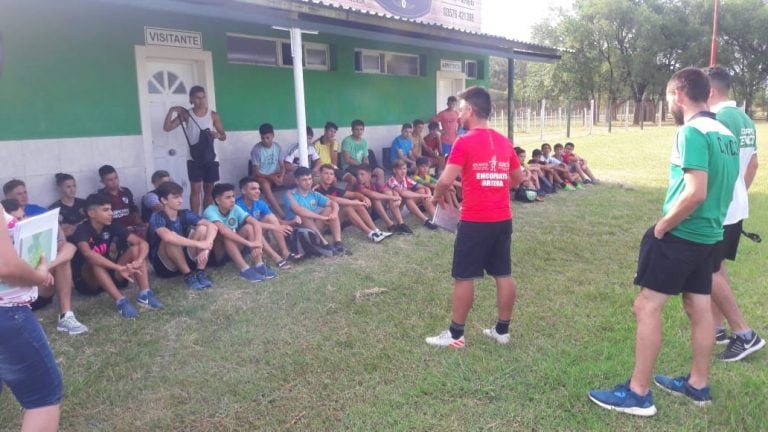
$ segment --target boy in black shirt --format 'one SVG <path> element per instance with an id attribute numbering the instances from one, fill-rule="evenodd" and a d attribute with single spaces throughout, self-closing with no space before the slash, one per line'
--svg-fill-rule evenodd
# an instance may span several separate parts
<path id="1" fill-rule="evenodd" d="M 112 223 L 113 216 L 109 198 L 103 194 L 92 194 L 86 200 L 86 209 L 88 220 L 79 225 L 72 236 L 72 241 L 77 245 L 77 252 L 72 263 L 74 286 L 81 294 L 92 295 L 105 291 L 115 300 L 119 314 L 126 318 L 136 318 L 139 314 L 117 288 L 118 283 L 136 282 L 140 291 L 136 302 L 141 306 L 151 309 L 162 309 L 163 305 L 155 297 L 149 286 L 147 267 L 145 262 L 149 249 L 147 242 L 119 225 Z"/>
<path id="2" fill-rule="evenodd" d="M 60 228 L 68 239 L 73 233 L 77 225 L 86 219 L 85 210 L 85 200 L 76 196 L 77 191 L 76 182 L 72 175 L 64 173 L 57 173 L 54 178 L 61 197 L 58 201 L 51 204 L 47 209 L 51 210 L 55 208 L 59 208 L 59 220 Z"/>

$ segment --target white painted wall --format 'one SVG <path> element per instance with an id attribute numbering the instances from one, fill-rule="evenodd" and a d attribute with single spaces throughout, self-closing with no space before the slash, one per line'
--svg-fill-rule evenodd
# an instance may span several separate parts
<path id="1" fill-rule="evenodd" d="M 31 203 L 47 206 L 59 198 L 55 186 L 54 173 L 61 172 L 72 174 L 78 182 L 78 196 L 84 197 L 101 187 L 97 170 L 101 165 L 109 164 L 115 167 L 120 177 L 122 186 L 130 188 L 138 200 L 149 188 L 149 177 L 154 170 L 163 168 L 145 166 L 143 139 L 141 135 L 125 136 L 10 141 L 0 141 L 0 146 L 3 150 L 3 158 L 0 162 L 0 185 L 15 177 L 26 182 Z M 258 131 L 227 132 L 227 142 L 216 144 L 221 166 L 221 181 L 236 184 L 246 173 L 251 148 L 260 140 Z M 367 126 L 363 136 L 368 140 L 370 148 L 375 151 L 378 162 L 382 163 L 381 148 L 390 146 L 392 141 L 400 132 L 401 125 Z M 298 141 L 297 130 L 277 130 L 275 139 L 285 151 Z M 351 133 L 350 126 L 341 126 L 336 136 L 339 143 Z M 316 139 L 323 133 L 322 124 L 314 128 Z"/>

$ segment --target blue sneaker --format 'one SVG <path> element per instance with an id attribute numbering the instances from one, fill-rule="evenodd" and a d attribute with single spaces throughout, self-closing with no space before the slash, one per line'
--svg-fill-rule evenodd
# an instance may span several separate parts
<path id="1" fill-rule="evenodd" d="M 212 285 L 213 285 L 211 280 L 205 272 L 204 270 L 198 270 L 195 274 L 197 281 L 199 282 L 203 289 L 212 287 Z"/>
<path id="2" fill-rule="evenodd" d="M 120 315 L 125 318 L 136 318 L 140 315 L 133 306 L 129 303 L 127 298 L 125 297 L 116 302 L 116 306 Z"/>
<path id="3" fill-rule="evenodd" d="M 138 305 L 147 308 L 151 310 L 160 310 L 164 308 L 164 306 L 154 295 L 151 289 L 147 291 L 147 292 L 138 296 L 136 300 Z"/>
<path id="4" fill-rule="evenodd" d="M 270 267 L 263 263 L 253 267 L 254 268 L 256 272 L 263 276 L 263 279 L 272 279 L 277 277 L 277 273 L 273 271 Z"/>
<path id="5" fill-rule="evenodd" d="M 618 385 L 610 390 L 592 390 L 588 393 L 589 399 L 599 406 L 607 409 L 629 414 L 640 416 L 653 416 L 657 411 L 653 403 L 652 393 L 650 390 L 646 396 L 641 396 L 634 392 L 629 387 L 629 380 L 626 383 Z"/>
<path id="6" fill-rule="evenodd" d="M 195 291 L 200 291 L 206 288 L 201 282 L 195 273 L 190 273 L 184 277 L 184 282 L 188 289 Z"/>
<path id="7" fill-rule="evenodd" d="M 662 375 L 656 375 L 654 378 L 654 383 L 661 388 L 670 393 L 677 396 L 686 396 L 692 400 L 697 406 L 704 406 L 710 404 L 712 400 L 709 386 L 699 389 L 693 388 L 688 382 L 689 376 L 682 376 L 674 378 Z"/>
<path id="8" fill-rule="evenodd" d="M 248 267 L 248 268 L 240 272 L 240 277 L 252 283 L 256 283 L 260 282 L 264 280 L 264 276 L 253 267 Z"/>

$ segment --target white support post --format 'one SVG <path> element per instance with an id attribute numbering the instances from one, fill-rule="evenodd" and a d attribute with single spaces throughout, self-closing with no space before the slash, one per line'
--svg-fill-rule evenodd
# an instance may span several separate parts
<path id="1" fill-rule="evenodd" d="M 591 136 L 592 132 L 594 123 L 594 112 L 595 102 L 593 98 L 590 102 L 589 123 L 589 133 Z"/>
<path id="2" fill-rule="evenodd" d="M 290 35 L 292 60 L 293 62 L 293 71 L 295 94 L 295 100 L 296 122 L 298 135 L 299 153 L 299 164 L 304 167 L 309 167 L 307 135 L 306 131 L 307 127 L 305 103 L 303 67 L 303 58 L 302 33 L 317 34 L 317 32 L 311 31 L 303 31 L 299 28 L 295 27 L 288 28 L 278 27 L 273 27 L 274 29 L 288 31 Z"/>
<path id="3" fill-rule="evenodd" d="M 540 139 L 544 140 L 543 139 L 544 133 L 544 124 L 546 112 L 546 100 L 542 99 L 540 115 Z"/>

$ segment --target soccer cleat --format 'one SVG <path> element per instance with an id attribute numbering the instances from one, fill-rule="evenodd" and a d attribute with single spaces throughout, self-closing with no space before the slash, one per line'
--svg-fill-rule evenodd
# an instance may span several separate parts
<path id="1" fill-rule="evenodd" d="M 261 263 L 254 267 L 255 271 L 259 273 L 263 278 L 264 279 L 272 279 L 278 276 L 277 275 L 270 267 L 266 266 L 266 264 L 262 263 Z"/>
<path id="2" fill-rule="evenodd" d="M 578 183 L 575 183 L 575 188 L 578 189 L 583 189 L 583 188 L 582 184 Z"/>
<path id="3" fill-rule="evenodd" d="M 497 333 L 495 326 L 488 329 L 484 329 L 483 332 L 484 335 L 493 339 L 499 344 L 505 344 L 509 343 L 510 339 L 510 333 L 501 334 Z"/>
<path id="4" fill-rule="evenodd" d="M 575 191 L 576 189 L 575 187 L 569 184 L 565 184 L 565 186 L 563 186 L 563 190 L 568 191 Z"/>
<path id="5" fill-rule="evenodd" d="M 431 230 L 437 230 L 438 228 L 439 227 L 430 220 L 428 219 L 424 221 L 423 225 L 427 228 Z"/>
<path id="6" fill-rule="evenodd" d="M 88 331 L 88 328 L 77 320 L 73 312 L 66 312 L 63 317 L 59 317 L 57 325 L 57 331 L 70 333 L 68 334 L 72 335 L 77 335 Z"/>
<path id="7" fill-rule="evenodd" d="M 589 399 L 599 406 L 606 409 L 628 414 L 639 416 L 652 416 L 656 414 L 657 410 L 653 403 L 652 391 L 650 391 L 644 396 L 639 395 L 630 389 L 629 384 L 629 380 L 626 383 L 618 385 L 612 389 L 608 390 L 592 390 L 588 392 Z"/>
<path id="8" fill-rule="evenodd" d="M 143 294 L 138 295 L 136 300 L 137 304 L 148 309 L 153 310 L 160 310 L 164 308 L 164 306 L 154 295 L 153 290 L 149 290 Z"/>
<path id="9" fill-rule="evenodd" d="M 727 346 L 723 352 L 717 355 L 717 358 L 723 361 L 730 362 L 738 361 L 761 349 L 765 346 L 766 342 L 759 337 L 756 332 L 752 331 L 752 336 L 749 340 L 733 334 Z"/>
<path id="10" fill-rule="evenodd" d="M 427 344 L 434 346 L 446 347 L 455 348 L 459 348 L 464 347 L 465 343 L 464 335 L 458 339 L 454 339 L 449 331 L 446 330 L 436 336 L 432 337 L 428 337 L 425 339 Z"/>
<path id="11" fill-rule="evenodd" d="M 209 288 L 213 286 L 213 284 L 211 280 L 205 272 L 204 270 L 197 270 L 195 274 L 196 277 L 198 282 L 199 282 L 203 289 Z"/>
<path id="12" fill-rule="evenodd" d="M 202 290 L 206 288 L 201 282 L 199 277 L 194 272 L 184 276 L 184 282 L 188 289 L 194 291 L 198 291 Z"/>
<path id="13" fill-rule="evenodd" d="M 124 297 L 117 301 L 116 306 L 120 315 L 125 318 L 136 318 L 140 315 L 135 308 L 128 302 L 127 298 Z"/>
<path id="14" fill-rule="evenodd" d="M 392 232 L 384 231 L 377 230 L 377 232 L 382 239 L 384 239 L 393 235 L 393 233 Z"/>
<path id="15" fill-rule="evenodd" d="M 656 375 L 654 378 L 654 383 L 661 388 L 670 393 L 677 396 L 686 396 L 692 400 L 697 406 L 704 406 L 709 404 L 712 400 L 709 386 L 697 390 L 688 384 L 688 376 L 682 376 L 674 378 L 662 375 Z"/>
<path id="16" fill-rule="evenodd" d="M 403 234 L 410 235 L 414 234 L 412 230 L 404 223 L 403 224 L 399 224 L 398 227 L 399 229 Z"/>
<path id="17" fill-rule="evenodd" d="M 256 283 L 260 282 L 264 280 L 264 276 L 252 267 L 249 267 L 239 273 L 240 277 L 245 280 L 252 283 Z"/>
<path id="18" fill-rule="evenodd" d="M 730 336 L 728 336 L 727 331 L 723 328 L 718 328 L 717 330 L 716 328 L 715 339 L 715 343 L 718 345 L 728 344 L 730 340 Z"/>

